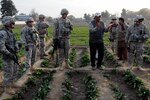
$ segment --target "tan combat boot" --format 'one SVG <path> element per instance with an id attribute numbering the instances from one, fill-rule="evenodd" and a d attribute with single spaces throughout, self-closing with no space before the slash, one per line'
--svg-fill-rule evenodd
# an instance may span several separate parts
<path id="1" fill-rule="evenodd" d="M 14 95 L 15 93 L 15 92 L 11 85 L 7 86 L 6 85 L 4 90 L 6 94 Z"/>
<path id="2" fill-rule="evenodd" d="M 29 71 L 27 75 L 32 75 L 33 70 L 33 66 L 32 65 L 29 69 Z"/>
<path id="3" fill-rule="evenodd" d="M 65 62 L 63 61 L 62 65 L 61 63 L 59 67 L 61 71 L 65 69 Z"/>
<path id="4" fill-rule="evenodd" d="M 74 69 L 67 63 L 69 62 L 65 62 L 65 68 L 70 69 Z"/>

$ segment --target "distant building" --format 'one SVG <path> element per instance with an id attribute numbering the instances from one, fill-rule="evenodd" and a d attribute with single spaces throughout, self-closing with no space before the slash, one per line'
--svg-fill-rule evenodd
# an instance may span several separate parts
<path id="1" fill-rule="evenodd" d="M 31 16 L 25 15 L 16 15 L 15 18 L 17 21 L 25 21 Z"/>

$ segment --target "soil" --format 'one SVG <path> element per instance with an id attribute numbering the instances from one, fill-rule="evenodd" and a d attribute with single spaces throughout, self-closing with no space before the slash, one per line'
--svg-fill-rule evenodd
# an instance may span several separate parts
<path id="1" fill-rule="evenodd" d="M 64 70 L 65 71 L 60 71 L 56 72 L 53 76 L 53 82 L 49 84 L 52 84 L 50 85 L 51 89 L 46 98 L 44 99 L 47 100 L 62 100 L 60 98 L 62 97 L 62 93 L 61 86 L 62 83 L 65 79 L 65 75 L 64 75 L 66 71 Z"/>
<path id="2" fill-rule="evenodd" d="M 82 53 L 82 49 L 76 49 L 77 53 L 77 58 L 75 62 L 75 67 L 74 65 L 75 68 L 80 66 L 81 65 L 81 61 L 80 63 Z"/>
<path id="3" fill-rule="evenodd" d="M 146 70 L 141 71 L 136 69 L 133 69 L 132 72 L 139 78 L 143 81 L 146 87 L 150 89 L 150 72 Z"/>
<path id="4" fill-rule="evenodd" d="M 100 98 L 99 96 L 98 100 L 115 100 L 113 96 L 113 94 L 111 90 L 110 89 L 109 85 L 111 82 L 107 79 L 104 77 L 103 76 L 102 72 L 104 71 L 95 70 L 97 71 L 95 71 L 91 73 L 93 77 L 94 77 L 97 82 L 97 87 L 99 88 L 100 94 Z"/>
<path id="5" fill-rule="evenodd" d="M 35 81 L 35 85 L 31 87 L 28 87 L 28 89 L 26 93 L 24 93 L 23 98 L 22 100 L 32 100 L 32 99 L 36 94 L 41 85 L 42 85 L 43 79 L 45 77 L 49 74 L 47 73 L 43 73 L 45 74 L 40 77 Z"/>
<path id="6" fill-rule="evenodd" d="M 72 91 L 71 89 L 72 93 L 72 100 L 86 100 L 86 96 L 85 93 L 86 93 L 85 89 L 85 85 L 83 81 L 84 78 L 86 74 L 85 72 L 75 72 L 77 73 L 73 73 L 73 77 L 70 78 L 72 85 Z"/>
<path id="7" fill-rule="evenodd" d="M 111 74 L 110 77 L 110 81 L 114 82 L 112 83 L 118 86 L 119 90 L 121 90 L 121 92 L 125 94 L 127 100 L 141 100 L 137 97 L 136 90 L 134 89 L 130 89 L 132 88 L 128 86 L 124 81 L 122 77 L 122 74 L 119 73 L 115 74 Z"/>
<path id="8" fill-rule="evenodd" d="M 96 81 L 97 81 L 97 86 L 100 92 L 100 97 L 96 100 L 117 100 L 113 98 L 113 93 L 111 90 L 109 85 L 112 84 L 113 84 L 117 85 L 122 92 L 127 96 L 126 100 L 139 100 L 136 95 L 136 91 L 127 86 L 123 79 L 122 80 L 121 74 L 110 74 L 110 79 L 108 79 L 105 77 L 103 77 L 103 73 L 108 72 L 106 71 L 107 69 L 111 70 L 114 68 L 113 63 L 104 59 L 106 69 L 102 70 L 98 70 L 93 71 L 90 66 L 83 67 L 79 67 L 81 63 L 80 62 L 83 48 L 76 48 L 77 54 L 77 59 L 74 65 L 75 68 L 73 70 L 81 72 L 79 73 L 75 73 L 71 79 L 72 85 L 73 83 L 72 90 L 72 100 L 86 100 L 85 93 L 86 93 L 85 88 L 85 86 L 83 82 L 83 79 L 86 74 L 87 73 L 91 74 Z M 60 71 L 57 69 L 56 68 L 57 72 L 54 75 L 53 81 L 50 84 L 51 89 L 50 91 L 45 99 L 46 100 L 61 100 L 62 94 L 63 96 L 62 89 L 62 83 L 66 78 L 65 73 L 67 70 Z M 147 69 L 143 71 L 138 71 L 134 69 L 135 70 L 132 70 L 136 76 L 137 76 L 143 80 L 146 86 L 146 87 L 150 88 L 150 71 L 147 70 Z M 34 87 L 30 87 L 29 92 L 24 95 L 25 99 L 22 100 L 31 100 L 32 97 L 30 96 L 35 95 L 42 81 L 42 77 L 38 79 L 39 80 L 35 83 L 38 84 Z M 41 62 L 40 60 L 39 63 L 35 63 L 36 68 L 40 68 L 39 65 Z M 122 62 L 123 67 L 120 67 L 120 69 L 124 69 L 125 67 Z M 47 69 L 51 69 L 53 68 L 49 68 Z"/>

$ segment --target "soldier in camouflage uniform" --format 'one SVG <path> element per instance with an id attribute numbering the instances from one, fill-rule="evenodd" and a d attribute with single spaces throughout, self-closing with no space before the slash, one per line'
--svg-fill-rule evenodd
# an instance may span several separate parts
<path id="1" fill-rule="evenodd" d="M 114 19 L 113 17 L 109 26 L 109 29 L 110 35 L 109 39 L 111 43 L 111 48 L 115 55 L 117 55 L 117 47 L 118 43 L 117 40 L 117 34 L 116 29 L 118 25 L 116 21 L 117 20 L 114 16 Z"/>
<path id="2" fill-rule="evenodd" d="M 67 9 L 62 9 L 61 12 L 62 17 L 56 20 L 56 22 L 54 24 L 54 41 L 57 41 L 55 40 L 59 41 L 59 46 L 60 44 L 59 51 L 59 66 L 61 66 L 60 70 L 61 69 L 64 69 L 64 67 L 69 68 L 71 68 L 68 63 L 69 47 L 70 43 L 69 45 L 69 36 L 71 32 L 72 28 L 73 29 L 72 25 L 70 21 L 67 17 L 68 13 L 69 13 Z"/>
<path id="3" fill-rule="evenodd" d="M 25 25 L 21 31 L 21 39 L 24 44 L 25 49 L 25 53 L 26 57 L 25 67 L 28 68 L 30 67 L 30 71 L 32 72 L 34 61 L 35 63 L 36 51 L 36 46 L 38 37 L 37 32 L 37 31 L 33 25 L 34 20 L 33 19 L 32 17 L 31 17 L 27 19 L 26 22 L 26 27 Z"/>
<path id="4" fill-rule="evenodd" d="M 45 57 L 43 56 L 47 56 L 47 54 L 45 52 L 45 38 L 47 34 L 48 36 L 48 30 L 46 29 L 50 26 L 45 22 L 45 16 L 41 14 L 40 16 L 39 14 L 39 20 L 36 25 L 36 27 L 39 33 L 39 43 L 40 53 L 40 57 L 41 59 Z"/>
<path id="5" fill-rule="evenodd" d="M 138 67 L 138 69 L 141 69 L 143 58 L 142 59 L 143 51 L 143 47 L 144 41 L 146 41 L 147 40 L 149 36 L 149 32 L 144 24 L 142 24 L 143 20 L 144 20 L 143 16 L 139 15 L 137 15 L 134 21 L 135 22 L 134 25 L 131 25 L 128 30 L 126 36 L 126 40 L 125 38 L 128 48 L 129 55 L 128 57 L 129 63 L 132 67 L 133 64 L 136 64 Z"/>
<path id="6" fill-rule="evenodd" d="M 14 52 L 17 52 L 19 49 L 17 42 L 15 38 L 15 35 L 12 30 L 15 26 L 15 22 L 13 18 L 10 16 L 6 16 L 2 19 L 2 23 L 4 26 L 0 31 L 0 52 L 2 55 L 3 63 L 3 67 L 4 77 L 3 81 L 5 88 L 5 92 L 9 94 L 13 94 L 16 92 L 11 88 L 15 86 L 15 84 L 14 83 L 17 77 L 17 73 L 18 65 L 15 61 L 16 56 Z"/>

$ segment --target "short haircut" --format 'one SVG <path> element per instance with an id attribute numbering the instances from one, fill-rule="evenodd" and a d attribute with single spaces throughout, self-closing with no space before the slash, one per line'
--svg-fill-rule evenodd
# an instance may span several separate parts
<path id="1" fill-rule="evenodd" d="M 124 22 L 124 18 L 121 17 L 118 19 Z"/>

